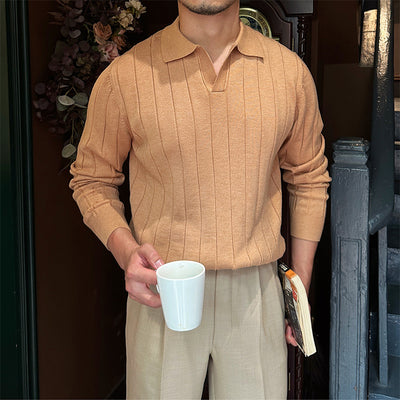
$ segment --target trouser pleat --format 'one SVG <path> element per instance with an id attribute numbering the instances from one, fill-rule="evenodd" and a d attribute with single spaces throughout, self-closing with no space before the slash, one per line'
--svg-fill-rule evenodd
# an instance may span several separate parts
<path id="1" fill-rule="evenodd" d="M 247 268 L 239 270 L 207 271 L 206 275 L 205 298 L 202 322 L 200 328 L 187 332 L 175 332 L 168 329 L 165 325 L 161 309 L 154 309 L 139 304 L 129 299 L 127 313 L 127 397 L 133 399 L 200 399 L 208 366 L 210 399 L 283 399 L 286 395 L 287 368 L 286 347 L 284 336 L 284 311 L 282 295 L 276 269 L 276 263 L 263 266 Z"/>

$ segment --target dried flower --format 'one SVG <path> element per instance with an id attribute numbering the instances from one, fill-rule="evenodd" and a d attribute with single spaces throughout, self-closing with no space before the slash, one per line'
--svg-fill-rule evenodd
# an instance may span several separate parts
<path id="1" fill-rule="evenodd" d="M 76 151 L 83 129 L 86 117 L 88 97 L 97 78 L 107 65 L 122 53 L 128 46 L 133 44 L 133 32 L 140 31 L 138 24 L 138 19 L 146 10 L 140 1 L 132 0 L 56 0 L 60 10 L 50 13 L 53 21 L 49 23 L 60 25 L 60 38 L 57 42 L 50 61 L 48 65 L 50 78 L 47 82 L 39 82 L 34 87 L 35 97 L 33 101 L 36 116 L 42 121 L 46 121 L 49 125 L 49 132 L 66 136 L 66 142 L 61 155 L 70 161 L 67 166 L 73 162 L 76 156 Z"/>
<path id="2" fill-rule="evenodd" d="M 118 33 L 118 34 L 113 36 L 112 38 L 113 42 L 117 45 L 118 50 L 120 50 L 126 47 L 126 41 L 123 35 L 125 33 L 124 29 L 123 31 L 119 31 L 123 33 Z"/>
<path id="3" fill-rule="evenodd" d="M 125 6 L 127 9 L 132 7 L 132 8 L 141 13 L 144 13 L 146 9 L 146 7 L 144 7 L 140 1 L 136 0 L 130 0 L 126 2 L 125 1 Z"/>
<path id="4" fill-rule="evenodd" d="M 132 27 L 129 26 L 132 24 L 133 20 L 134 19 L 133 14 L 126 10 L 121 10 L 121 11 L 117 17 L 119 22 L 122 27 L 128 30 Z"/>
<path id="5" fill-rule="evenodd" d="M 99 50 L 102 52 L 101 61 L 110 62 L 114 60 L 115 58 L 119 56 L 117 45 L 115 42 L 107 42 L 104 44 L 102 44 L 98 46 Z"/>
<path id="6" fill-rule="evenodd" d="M 96 42 L 101 45 L 104 45 L 108 39 L 109 39 L 112 34 L 112 29 L 110 25 L 109 24 L 105 25 L 102 24 L 102 22 L 98 22 L 94 24 L 93 25 L 93 30 Z"/>

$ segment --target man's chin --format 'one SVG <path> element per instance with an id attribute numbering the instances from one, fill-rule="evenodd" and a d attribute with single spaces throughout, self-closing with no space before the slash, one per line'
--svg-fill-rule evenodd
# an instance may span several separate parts
<path id="1" fill-rule="evenodd" d="M 227 1 L 222 4 L 214 5 L 210 4 L 205 0 L 198 4 L 193 4 L 193 2 L 189 0 L 178 0 L 182 5 L 190 11 L 196 14 L 201 15 L 206 15 L 210 16 L 219 14 L 227 9 L 235 3 L 235 1 Z"/>

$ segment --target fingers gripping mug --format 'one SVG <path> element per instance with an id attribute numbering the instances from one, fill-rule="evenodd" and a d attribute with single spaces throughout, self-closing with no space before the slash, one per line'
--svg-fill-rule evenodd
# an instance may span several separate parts
<path id="1" fill-rule="evenodd" d="M 157 278 L 157 289 L 160 294 L 163 312 L 166 323 L 169 329 L 177 331 L 188 331 L 197 328 L 201 323 L 204 293 L 205 271 L 205 267 L 200 263 L 193 261 L 180 260 L 165 264 L 158 268 L 156 272 Z"/>

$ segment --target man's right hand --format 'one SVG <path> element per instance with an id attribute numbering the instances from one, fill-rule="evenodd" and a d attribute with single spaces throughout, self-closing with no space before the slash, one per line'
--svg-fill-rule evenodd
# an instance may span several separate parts
<path id="1" fill-rule="evenodd" d="M 148 244 L 139 245 L 132 236 L 131 232 L 124 228 L 117 228 L 110 236 L 108 240 L 107 245 L 120 266 L 125 272 L 125 287 L 130 298 L 145 305 L 156 308 L 161 306 L 161 301 L 159 295 L 154 293 L 149 286 L 157 283 L 155 270 L 164 264 L 164 263 L 152 245 Z"/>

